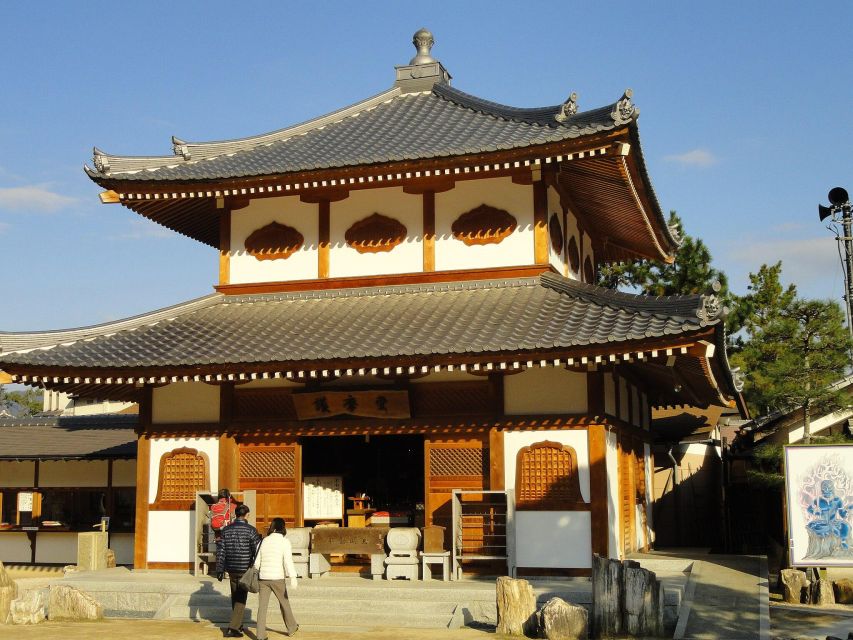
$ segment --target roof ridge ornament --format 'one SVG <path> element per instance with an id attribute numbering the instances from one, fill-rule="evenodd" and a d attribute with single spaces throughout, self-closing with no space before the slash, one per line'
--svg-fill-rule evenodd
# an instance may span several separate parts
<path id="1" fill-rule="evenodd" d="M 572 92 L 568 99 L 562 104 L 558 113 L 554 116 L 556 121 L 562 123 L 572 116 L 574 116 L 578 111 L 577 94 L 576 92 Z"/>
<path id="2" fill-rule="evenodd" d="M 713 293 L 700 295 L 701 305 L 696 313 L 697 317 L 704 322 L 709 323 L 720 319 L 724 319 L 729 313 L 729 308 L 723 304 L 723 300 L 717 295 L 722 289 L 722 285 L 717 279 L 710 285 Z"/>
<path id="3" fill-rule="evenodd" d="M 171 138 L 173 153 L 177 156 L 182 156 L 184 160 L 191 160 L 191 153 L 187 142 L 173 135 Z"/>
<path id="4" fill-rule="evenodd" d="M 631 99 L 633 95 L 632 89 L 628 88 L 620 99 L 615 105 L 611 117 L 617 126 L 628 123 L 637 118 L 639 114 L 639 109 L 632 103 Z"/>
<path id="5" fill-rule="evenodd" d="M 93 147 L 93 163 L 98 172 L 105 174 L 110 174 L 110 166 L 109 159 L 106 153 L 101 150 L 97 147 Z"/>
<path id="6" fill-rule="evenodd" d="M 417 51 L 416 55 L 410 60 L 409 65 L 429 64 L 437 61 L 431 55 L 431 49 L 435 43 L 433 35 L 428 29 L 421 27 L 413 36 L 412 43 L 415 47 Z"/>

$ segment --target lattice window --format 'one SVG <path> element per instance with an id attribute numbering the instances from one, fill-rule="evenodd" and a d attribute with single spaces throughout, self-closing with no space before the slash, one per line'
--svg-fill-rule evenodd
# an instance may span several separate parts
<path id="1" fill-rule="evenodd" d="M 158 489 L 154 507 L 163 509 L 188 510 L 194 505 L 197 491 L 209 491 L 210 487 L 209 478 L 209 460 L 206 454 L 195 449 L 185 447 L 176 449 L 166 454 L 161 458 L 160 467 Z"/>
<path id="2" fill-rule="evenodd" d="M 276 479 L 284 477 L 291 478 L 295 476 L 295 453 L 293 448 L 272 448 L 268 449 L 242 449 L 240 455 L 240 478 L 261 478 Z"/>
<path id="3" fill-rule="evenodd" d="M 544 441 L 523 448 L 518 452 L 516 470 L 516 507 L 521 510 L 577 510 L 583 501 L 580 491 L 576 453 L 571 447 L 554 442 Z"/>
<path id="4" fill-rule="evenodd" d="M 483 448 L 431 448 L 430 453 L 429 470 L 430 476 L 476 476 L 483 477 L 485 473 L 485 458 Z"/>

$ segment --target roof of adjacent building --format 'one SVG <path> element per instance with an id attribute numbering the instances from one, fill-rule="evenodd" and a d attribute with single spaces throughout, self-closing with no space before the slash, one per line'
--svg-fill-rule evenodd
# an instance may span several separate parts
<path id="1" fill-rule="evenodd" d="M 562 141 L 608 131 L 627 124 L 634 116 L 623 119 L 615 104 L 569 116 L 562 122 L 554 118 L 561 112 L 562 105 L 528 109 L 509 107 L 475 97 L 440 82 L 427 91 L 408 93 L 397 87 L 336 112 L 275 132 L 237 140 L 201 143 L 174 140 L 175 155 L 156 157 L 131 157 L 111 155 L 95 150 L 95 169 L 86 168 L 92 179 L 108 178 L 112 181 L 168 181 L 183 182 L 240 178 L 494 152 Z"/>
<path id="2" fill-rule="evenodd" d="M 134 430 L 138 422 L 138 416 L 109 414 L 86 416 L 49 416 L 25 418 L 0 418 L 0 459 L 87 459 L 136 458 L 137 438 Z"/>
<path id="3" fill-rule="evenodd" d="M 436 283 L 255 295 L 214 295 L 129 320 L 67 331 L 21 334 L 0 333 L 0 365 L 23 365 L 96 369 L 182 367 L 247 363 L 293 363 L 415 356 L 534 352 L 592 345 L 604 345 L 687 334 L 720 323 L 704 296 L 652 298 L 612 291 L 574 281 L 549 272 L 536 277 L 481 281 Z"/>

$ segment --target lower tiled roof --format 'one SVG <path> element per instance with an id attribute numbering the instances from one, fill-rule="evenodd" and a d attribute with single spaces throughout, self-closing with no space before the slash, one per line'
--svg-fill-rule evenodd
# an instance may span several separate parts
<path id="1" fill-rule="evenodd" d="M 110 415 L 85 416 L 52 416 L 25 418 L 0 418 L 0 460 L 19 459 L 85 459 L 136 458 L 137 439 L 134 430 L 138 422 L 138 415 Z"/>
<path id="2" fill-rule="evenodd" d="M 34 343 L 29 350 L 0 354 L 0 365 L 95 368 L 122 368 L 221 365 L 244 363 L 323 361 L 416 356 L 540 351 L 589 345 L 604 345 L 689 333 L 719 321 L 706 312 L 702 296 L 655 298 L 613 292 L 547 273 L 531 278 L 391 286 L 341 290 L 237 296 L 210 296 L 203 305 L 172 306 L 171 313 L 153 312 L 148 323 L 145 316 L 88 331 L 51 332 L 52 344 Z M 10 333 L 6 339 L 18 349 L 26 348 L 26 344 Z"/>

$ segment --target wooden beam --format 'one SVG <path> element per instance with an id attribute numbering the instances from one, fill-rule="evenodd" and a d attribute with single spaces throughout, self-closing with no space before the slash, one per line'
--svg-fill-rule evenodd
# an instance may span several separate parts
<path id="1" fill-rule="evenodd" d="M 231 241 L 231 212 L 228 208 L 220 212 L 220 222 L 219 237 L 220 241 L 219 272 L 219 286 L 230 284 L 230 263 Z"/>
<path id="2" fill-rule="evenodd" d="M 549 241 L 548 234 L 547 195 L 547 185 L 545 181 L 541 179 L 533 183 L 534 230 L 534 260 L 535 264 L 547 264 L 549 255 L 548 246 Z"/>
<path id="3" fill-rule="evenodd" d="M 504 432 L 498 428 L 492 428 L 489 432 L 489 459 L 490 479 L 489 488 L 492 490 L 505 490 L 505 484 L 504 438 Z"/>
<path id="4" fill-rule="evenodd" d="M 319 203 L 319 231 L 318 254 L 318 278 L 329 278 L 330 264 L 330 200 L 321 200 Z"/>
<path id="5" fill-rule="evenodd" d="M 11 384 L 13 381 L 12 375 L 1 370 L 0 371 L 0 385 L 7 384 Z"/>
<path id="6" fill-rule="evenodd" d="M 425 191 L 423 194 L 423 268 L 425 272 L 435 272 L 435 191 Z"/>
<path id="7" fill-rule="evenodd" d="M 115 204 L 120 203 L 120 199 L 119 195 L 116 191 L 112 190 L 107 190 L 99 193 L 99 198 L 102 204 Z"/>
<path id="8" fill-rule="evenodd" d="M 591 530 L 592 552 L 608 558 L 609 529 L 606 454 L 606 431 L 604 425 L 593 425 L 588 428 L 590 500 L 591 510 Z"/>
<path id="9" fill-rule="evenodd" d="M 147 435 L 140 434 L 137 445 L 136 480 L 136 505 L 134 543 L 134 569 L 148 569 L 147 556 L 149 499 L 150 447 L 150 441 Z"/>

